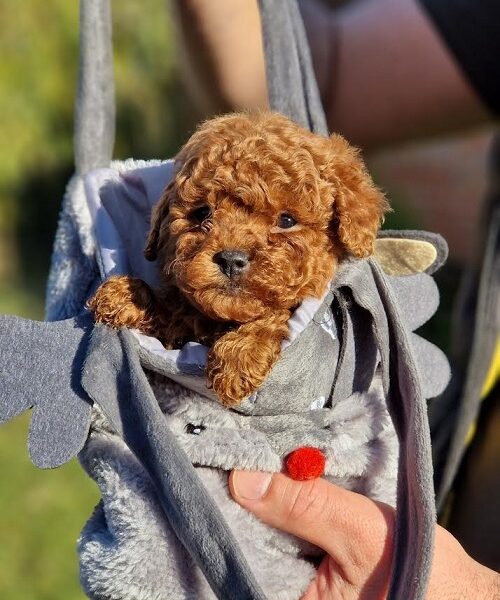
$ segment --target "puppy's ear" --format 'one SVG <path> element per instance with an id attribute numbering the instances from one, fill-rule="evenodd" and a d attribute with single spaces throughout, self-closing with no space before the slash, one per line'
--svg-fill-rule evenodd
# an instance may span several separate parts
<path id="1" fill-rule="evenodd" d="M 331 184 L 333 196 L 333 215 L 331 225 L 331 231 L 336 243 L 340 243 L 345 252 L 357 258 L 369 257 L 373 252 L 374 243 L 385 213 L 389 210 L 389 206 L 382 192 L 376 187 L 366 169 L 357 149 L 353 148 L 340 136 L 333 134 L 329 140 L 332 153 L 329 162 L 320 169 L 321 176 Z"/>
<path id="2" fill-rule="evenodd" d="M 174 186 L 174 181 L 168 185 L 159 201 L 153 208 L 151 215 L 151 227 L 146 241 L 146 245 L 144 251 L 144 255 L 147 260 L 152 261 L 157 259 L 160 241 L 160 236 L 162 229 L 166 227 L 166 219 L 168 215 L 170 199 Z"/>

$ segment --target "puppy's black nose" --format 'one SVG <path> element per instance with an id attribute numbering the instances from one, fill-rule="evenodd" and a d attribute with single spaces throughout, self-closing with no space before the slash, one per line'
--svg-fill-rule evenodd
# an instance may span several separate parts
<path id="1" fill-rule="evenodd" d="M 219 252 L 213 255 L 213 260 L 219 267 L 223 274 L 230 278 L 236 277 L 242 274 L 243 271 L 248 267 L 249 257 L 246 252 L 239 250 L 227 250 Z"/>

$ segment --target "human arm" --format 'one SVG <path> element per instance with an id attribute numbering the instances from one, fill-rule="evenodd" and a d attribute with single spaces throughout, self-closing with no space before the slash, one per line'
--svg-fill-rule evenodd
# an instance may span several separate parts
<path id="1" fill-rule="evenodd" d="M 319 80 L 321 92 L 330 127 L 344 134 L 350 141 L 363 147 L 373 147 L 466 128 L 487 121 L 489 115 L 431 21 L 416 0 L 366 0 L 349 4 L 334 13 L 330 12 L 330 40 L 337 36 L 337 42 L 330 58 L 329 76 Z M 325 58 L 313 43 L 313 58 L 316 72 Z M 309 17 L 305 22 L 309 32 L 309 39 L 313 39 L 313 21 Z"/>
<path id="2" fill-rule="evenodd" d="M 179 43 L 184 78 L 192 97 L 199 107 L 207 116 L 236 109 L 255 109 L 267 107 L 267 92 L 259 10 L 256 0 L 173 0 L 171 4 Z"/>
<path id="3" fill-rule="evenodd" d="M 487 121 L 490 116 L 430 21 L 416 0 L 365 0 L 349 4 L 334 12 L 315 1 L 302 0 L 301 6 L 312 51 L 313 60 L 330 128 L 343 134 L 352 142 L 366 148 L 471 126 Z M 266 106 L 265 70 L 257 0 L 176 0 L 175 6 L 182 45 L 187 62 L 184 72 L 188 74 L 207 113 L 246 107 L 257 108 Z"/>
<path id="4" fill-rule="evenodd" d="M 303 600 L 324 600 L 336 598 L 347 600 L 378 600 L 387 596 L 391 565 L 394 522 L 394 510 L 387 505 L 373 501 L 363 496 L 337 487 L 323 479 L 301 482 L 292 480 L 283 474 L 271 474 L 236 471 L 230 475 L 229 483 L 231 494 L 237 502 L 267 524 L 297 536 L 317 545 L 327 552 Z M 500 596 L 500 575 L 481 565 L 468 556 L 455 538 L 440 526 L 436 526 L 434 557 L 427 595 L 428 600 L 449 600 L 460 598 L 494 600 Z"/>

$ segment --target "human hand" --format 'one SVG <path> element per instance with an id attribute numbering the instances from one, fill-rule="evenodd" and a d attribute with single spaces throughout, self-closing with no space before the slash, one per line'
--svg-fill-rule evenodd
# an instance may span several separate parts
<path id="1" fill-rule="evenodd" d="M 256 472 L 233 471 L 229 479 L 229 487 L 234 500 L 267 524 L 302 538 L 322 548 L 327 553 L 302 600 L 380 600 L 386 597 L 390 580 L 395 514 L 392 507 L 338 487 L 322 479 L 307 481 L 295 481 L 285 475 Z M 500 576 L 479 564 L 467 555 L 456 539 L 440 526 L 436 526 L 435 551 L 427 596 L 428 600 L 450 600 L 460 598 L 477 598 L 483 600 L 500 599 Z"/>

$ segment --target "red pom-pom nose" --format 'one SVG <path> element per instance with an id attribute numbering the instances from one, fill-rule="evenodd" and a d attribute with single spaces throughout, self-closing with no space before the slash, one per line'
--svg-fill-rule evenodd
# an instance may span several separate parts
<path id="1" fill-rule="evenodd" d="M 324 473 L 326 460 L 324 455 L 319 449 L 312 447 L 300 447 L 291 452 L 285 459 L 285 464 L 287 472 L 292 479 L 300 481 L 313 479 L 321 477 Z"/>

